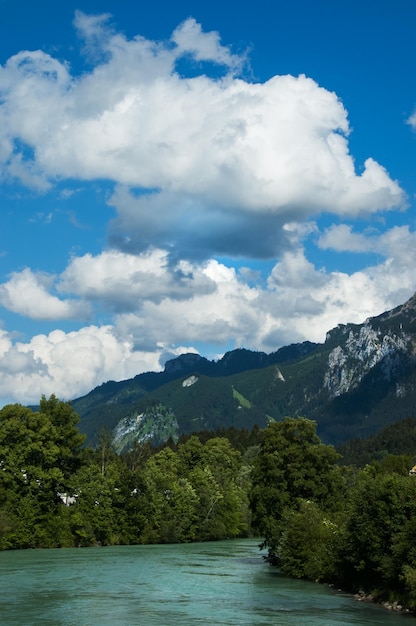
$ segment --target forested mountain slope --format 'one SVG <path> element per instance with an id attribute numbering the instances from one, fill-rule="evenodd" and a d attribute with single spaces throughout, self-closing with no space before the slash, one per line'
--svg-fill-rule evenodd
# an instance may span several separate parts
<path id="1" fill-rule="evenodd" d="M 224 427 L 249 428 L 255 425 L 264 426 L 271 420 L 281 421 L 285 416 L 304 416 L 317 422 L 319 435 L 325 443 L 339 444 L 353 437 L 365 437 L 398 420 L 416 416 L 416 295 L 403 305 L 358 324 L 340 325 L 328 332 L 324 344 L 303 343 L 287 346 L 269 355 L 242 349 L 229 352 L 216 363 L 194 354 L 186 354 L 167 362 L 163 372 L 140 374 L 133 379 L 117 383 L 109 381 L 72 403 L 81 418 L 80 428 L 92 441 L 100 428 L 115 429 L 118 450 L 128 447 L 136 439 L 149 439 L 156 443 L 181 434 Z"/>

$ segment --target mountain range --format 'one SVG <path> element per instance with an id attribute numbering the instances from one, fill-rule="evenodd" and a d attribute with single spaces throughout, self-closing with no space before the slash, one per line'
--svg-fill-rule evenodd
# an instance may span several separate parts
<path id="1" fill-rule="evenodd" d="M 80 430 L 86 433 L 90 442 L 95 442 L 101 428 L 111 431 L 116 449 L 120 452 L 127 449 L 137 440 L 160 444 L 172 437 L 175 441 L 181 434 L 232 427 L 250 429 L 254 426 L 265 427 L 270 420 L 280 420 L 287 416 L 301 416 L 316 420 L 318 434 L 324 442 L 338 445 L 352 438 L 364 438 L 399 420 L 416 416 L 416 294 L 404 304 L 360 324 L 341 324 L 328 332 L 324 344 L 307 342 L 286 346 L 270 354 L 242 349 L 227 352 L 219 361 L 211 361 L 197 354 L 184 354 L 165 363 L 164 371 L 142 373 L 131 379 L 119 382 L 109 381 L 71 403 L 81 417 Z"/>

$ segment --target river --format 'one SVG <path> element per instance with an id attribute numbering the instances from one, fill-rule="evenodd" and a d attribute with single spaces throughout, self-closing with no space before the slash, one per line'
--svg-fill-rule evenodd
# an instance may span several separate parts
<path id="1" fill-rule="evenodd" d="M 0 552 L 0 626 L 74 626 L 195 625 L 306 626 L 359 625 L 396 626 L 415 623 L 414 618 L 391 613 L 378 606 L 356 601 L 347 595 L 336 592 L 323 585 L 286 579 L 264 562 L 255 540 L 233 540 L 224 542 L 153 546 L 124 546 L 80 549 L 40 550 Z"/>

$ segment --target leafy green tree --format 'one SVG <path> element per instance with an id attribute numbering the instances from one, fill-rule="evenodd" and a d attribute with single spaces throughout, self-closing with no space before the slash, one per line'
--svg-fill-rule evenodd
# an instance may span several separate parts
<path id="1" fill-rule="evenodd" d="M 204 463 L 203 462 L 204 447 L 200 439 L 197 435 L 192 435 L 184 442 L 179 444 L 178 449 L 178 458 L 180 463 L 181 471 L 186 474 L 190 471 Z"/>
<path id="2" fill-rule="evenodd" d="M 64 402 L 51 395 L 47 400 L 45 396 L 41 397 L 39 412 L 43 419 L 48 418 L 54 429 L 51 434 L 54 442 L 58 449 L 57 465 L 66 479 L 77 470 L 80 465 L 80 450 L 85 441 L 85 435 L 81 434 L 78 429 L 79 417 L 69 402 Z"/>
<path id="3" fill-rule="evenodd" d="M 21 405 L 16 404 L 7 406 L 0 410 L 0 466 L 2 470 L 0 475 L 3 497 L 22 497 L 30 493 L 43 493 L 44 497 L 56 498 L 56 492 L 63 481 L 63 473 L 58 463 L 59 455 L 59 448 L 56 442 L 57 435 L 55 427 L 48 418 Z"/>
<path id="4" fill-rule="evenodd" d="M 207 441 L 203 449 L 203 453 L 202 457 L 204 464 L 210 467 L 217 482 L 221 485 L 225 487 L 234 481 L 238 473 L 239 468 L 241 464 L 241 454 L 237 450 L 233 449 L 228 439 L 221 437 L 215 437 Z"/>
<path id="5" fill-rule="evenodd" d="M 201 541 L 208 540 L 221 539 L 227 536 L 224 530 L 224 527 L 219 510 L 220 504 L 223 498 L 223 494 L 220 487 L 216 481 L 209 466 L 199 465 L 189 473 L 189 479 L 199 499 L 196 515 L 196 538 Z"/>
<path id="6" fill-rule="evenodd" d="M 264 547 L 268 547 L 270 561 L 276 558 L 279 541 L 283 529 L 282 520 L 287 508 L 296 508 L 303 500 L 311 500 L 324 509 L 336 506 L 339 499 L 339 491 L 342 485 L 342 481 L 339 469 L 336 465 L 338 455 L 333 447 L 323 444 L 316 433 L 316 423 L 304 418 L 285 418 L 285 421 L 270 424 L 265 431 L 253 472 L 253 485 L 251 493 L 251 502 L 254 526 L 264 537 Z"/>
<path id="7" fill-rule="evenodd" d="M 102 475 L 105 475 L 106 467 L 107 464 L 110 460 L 115 458 L 115 454 L 113 446 L 113 440 L 111 431 L 103 427 L 98 431 L 98 451 L 100 455 L 101 465 L 101 471 Z"/>
<path id="8" fill-rule="evenodd" d="M 95 459 L 83 465 L 74 476 L 74 481 L 76 496 L 76 503 L 71 508 L 71 522 L 79 545 L 92 545 L 96 544 L 107 545 L 125 543 L 126 523 L 124 513 L 126 496 L 123 490 L 123 467 L 119 459 L 115 459 L 107 464 L 105 474 L 102 473 L 101 456 L 99 452 Z"/>
<path id="9" fill-rule="evenodd" d="M 142 531 L 142 538 L 144 542 L 173 543 L 192 540 L 194 537 L 196 512 L 198 504 L 198 497 L 189 480 L 180 470 L 178 455 L 169 448 L 165 448 L 147 461 L 143 475 L 145 489 L 143 495 L 146 501 L 147 511 L 144 527 Z"/>
<path id="10" fill-rule="evenodd" d="M 409 470 L 413 465 L 412 461 L 412 457 L 409 455 L 400 455 L 386 454 L 381 460 L 377 461 L 373 461 L 371 464 L 375 469 L 377 473 L 392 474 L 398 474 L 404 476 L 408 476 Z"/>
<path id="11" fill-rule="evenodd" d="M 411 568 L 416 568 L 416 542 L 414 538 L 416 511 L 416 482 L 413 477 L 379 473 L 374 467 L 368 466 L 361 474 L 355 487 L 351 490 L 344 532 L 342 573 L 347 584 L 352 580 L 354 588 L 384 593 L 388 590 L 403 591 L 403 568 L 406 564 Z"/>
<path id="12" fill-rule="evenodd" d="M 233 448 L 228 439 L 221 437 L 214 437 L 205 443 L 203 457 L 204 465 L 208 467 L 217 486 L 220 496 L 211 512 L 211 520 L 216 522 L 217 531 L 213 538 L 237 537 L 245 534 L 248 530 L 248 512 L 249 504 L 247 494 L 243 488 L 241 470 L 242 462 L 241 453 Z"/>
<path id="13" fill-rule="evenodd" d="M 58 515 L 60 503 L 60 494 L 66 492 L 71 488 L 70 479 L 74 468 L 78 466 L 80 449 L 84 438 L 76 428 L 78 417 L 68 403 L 63 403 L 53 396 L 48 400 L 42 397 L 39 411 L 34 411 L 19 404 L 9 405 L 0 410 L 0 493 L 0 507 L 3 519 L 13 519 L 13 529 L 9 528 L 8 524 L 3 524 L 3 535 L 0 539 L 3 544 L 12 547 L 32 547 L 61 544 L 57 527 L 52 524 L 51 519 Z"/>
<path id="14" fill-rule="evenodd" d="M 248 531 L 249 517 L 247 492 L 243 489 L 246 484 L 242 479 L 241 470 L 242 463 L 241 453 L 233 448 L 226 437 L 211 437 L 203 445 L 198 437 L 193 436 L 178 446 L 178 455 L 182 469 L 186 474 L 199 498 L 196 526 L 197 538 L 201 540 L 221 539 L 227 537 L 236 537 L 244 534 Z"/>
<path id="15" fill-rule="evenodd" d="M 406 592 L 405 600 L 407 605 L 413 608 L 416 607 L 416 568 L 404 563 L 403 568 L 402 580 L 404 581 Z"/>
<path id="16" fill-rule="evenodd" d="M 314 502 L 305 500 L 300 502 L 298 509 L 287 509 L 282 520 L 283 530 L 279 540 L 278 549 L 278 558 L 279 566 L 282 572 L 292 577 L 313 580 L 323 580 L 328 582 L 336 579 L 338 573 L 341 531 L 339 524 L 335 522 Z"/>
<path id="17" fill-rule="evenodd" d="M 402 591 L 402 596 L 405 603 L 408 606 L 416 607 L 416 502 L 414 505 L 409 507 L 409 511 L 406 519 L 393 535 L 391 549 L 394 566 L 394 570 L 398 579 L 398 585 Z M 415 488 L 414 482 L 414 477 L 411 477 L 411 489 Z"/>

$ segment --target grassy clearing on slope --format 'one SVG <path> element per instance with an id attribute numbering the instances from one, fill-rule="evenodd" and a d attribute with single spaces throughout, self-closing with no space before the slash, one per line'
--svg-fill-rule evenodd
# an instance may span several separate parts
<path id="1" fill-rule="evenodd" d="M 233 392 L 233 396 L 239 403 L 242 407 L 247 408 L 251 408 L 252 405 L 250 401 L 247 399 L 239 392 L 233 387 L 232 386 Z"/>

